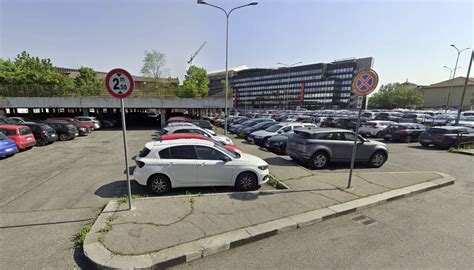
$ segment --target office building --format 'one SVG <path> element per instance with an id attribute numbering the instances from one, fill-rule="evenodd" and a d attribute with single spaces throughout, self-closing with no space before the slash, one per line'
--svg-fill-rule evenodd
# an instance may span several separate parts
<path id="1" fill-rule="evenodd" d="M 299 107 L 309 109 L 351 109 L 356 107 L 356 101 L 357 97 L 352 91 L 352 81 L 354 74 L 361 70 L 371 68 L 374 60 L 371 56 L 366 58 L 338 60 L 330 63 L 321 63 L 273 69 L 266 68 L 250 69 L 241 70 L 232 76 L 231 83 L 234 94 L 234 107 L 241 109 L 295 109 Z"/>

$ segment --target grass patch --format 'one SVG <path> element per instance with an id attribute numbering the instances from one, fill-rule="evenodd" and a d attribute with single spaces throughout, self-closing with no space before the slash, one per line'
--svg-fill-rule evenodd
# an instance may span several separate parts
<path id="1" fill-rule="evenodd" d="M 269 181 L 267 183 L 273 187 L 277 189 L 287 189 L 281 182 L 281 181 L 272 175 L 269 176 Z"/>
<path id="2" fill-rule="evenodd" d="M 463 150 L 467 150 L 474 149 L 474 143 L 464 143 L 466 144 L 461 144 L 459 147 L 455 148 L 453 147 L 448 150 L 448 151 L 453 153 L 462 152 Z"/>
<path id="3" fill-rule="evenodd" d="M 121 204 L 128 203 L 128 196 L 122 196 L 124 197 L 117 198 L 117 203 Z M 133 201 L 135 199 L 145 198 L 146 197 L 138 194 L 134 194 L 131 196 Z"/>
<path id="4" fill-rule="evenodd" d="M 78 233 L 75 234 L 73 238 L 73 242 L 75 247 L 79 247 L 82 246 L 86 237 L 87 233 L 89 233 L 92 227 L 96 220 L 97 220 L 98 216 L 97 216 L 88 221 L 88 223 L 81 228 Z"/>

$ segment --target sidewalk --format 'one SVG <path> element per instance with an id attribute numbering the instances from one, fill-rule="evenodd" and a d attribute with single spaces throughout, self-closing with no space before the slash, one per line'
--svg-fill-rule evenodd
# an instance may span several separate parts
<path id="1" fill-rule="evenodd" d="M 89 259 L 100 268 L 114 269 L 131 268 L 163 268 L 203 257 L 232 248 L 256 241 L 290 230 L 305 226 L 333 217 L 349 213 L 368 207 L 413 194 L 453 184 L 454 180 L 449 176 L 434 172 L 403 172 L 375 173 L 360 172 L 354 174 L 352 189 L 346 189 L 347 173 L 335 173 L 310 176 L 284 182 L 293 189 L 272 191 L 242 192 L 196 196 L 181 196 L 146 198 L 133 201 L 134 210 L 130 211 L 126 210 L 129 205 L 111 201 L 100 215 L 84 242 L 84 252 Z"/>

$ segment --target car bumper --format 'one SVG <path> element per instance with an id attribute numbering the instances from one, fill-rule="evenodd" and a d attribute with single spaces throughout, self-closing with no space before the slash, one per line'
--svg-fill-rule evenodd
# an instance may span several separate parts
<path id="1" fill-rule="evenodd" d="M 279 145 L 265 144 L 265 146 L 263 146 L 271 152 L 278 154 L 286 154 L 286 146 Z"/>
<path id="2" fill-rule="evenodd" d="M 257 173 L 258 179 L 258 184 L 261 185 L 269 181 L 270 177 L 269 170 L 267 169 L 268 170 L 260 171 L 261 172 Z"/>
<path id="3" fill-rule="evenodd" d="M 22 150 L 23 150 L 30 147 L 34 146 L 36 143 L 36 141 L 35 140 L 31 140 L 31 141 L 24 142 L 17 146 Z"/>
<path id="4" fill-rule="evenodd" d="M 259 146 L 264 146 L 265 138 L 261 137 L 253 137 L 254 143 L 255 144 Z"/>
<path id="5" fill-rule="evenodd" d="M 0 149 L 0 157 L 3 157 L 17 153 L 19 151 L 17 147 L 15 145 L 11 145 L 13 146 L 10 146 Z"/>

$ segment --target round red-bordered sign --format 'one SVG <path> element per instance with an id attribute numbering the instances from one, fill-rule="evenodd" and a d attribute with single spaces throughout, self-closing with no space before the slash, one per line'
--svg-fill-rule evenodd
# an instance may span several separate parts
<path id="1" fill-rule="evenodd" d="M 357 73 L 353 80 L 353 82 L 352 87 L 354 92 L 359 95 L 364 96 L 369 94 L 374 91 L 378 83 L 378 75 L 375 71 L 371 69 L 366 69 L 368 70 L 363 70 Z"/>
<path id="2" fill-rule="evenodd" d="M 117 68 L 108 72 L 104 80 L 106 89 L 113 97 L 120 98 L 125 98 L 129 96 L 133 92 L 134 88 L 134 82 L 133 78 L 130 73 L 123 69 Z"/>

